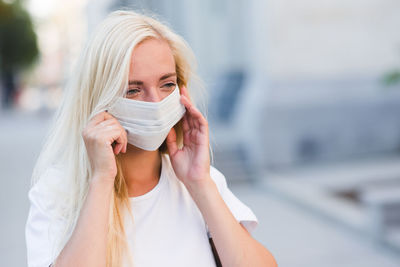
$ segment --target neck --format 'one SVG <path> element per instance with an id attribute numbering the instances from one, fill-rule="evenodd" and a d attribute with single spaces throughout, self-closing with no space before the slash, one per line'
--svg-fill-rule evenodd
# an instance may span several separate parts
<path id="1" fill-rule="evenodd" d="M 134 197 L 142 195 L 148 192 L 156 186 L 159 180 L 161 171 L 161 155 L 158 150 L 154 151 L 146 151 L 138 148 L 129 144 L 128 145 L 126 153 L 121 153 L 121 165 L 124 176 L 128 189 L 128 193 L 129 197 Z"/>

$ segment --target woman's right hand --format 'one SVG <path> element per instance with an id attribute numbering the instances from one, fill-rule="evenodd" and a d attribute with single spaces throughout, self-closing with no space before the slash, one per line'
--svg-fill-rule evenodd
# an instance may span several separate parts
<path id="1" fill-rule="evenodd" d="M 117 172 L 117 168 L 114 154 L 125 153 L 127 148 L 127 134 L 124 128 L 120 124 L 117 119 L 107 112 L 101 112 L 92 118 L 88 123 L 82 133 L 91 166 L 93 179 L 100 179 L 112 182 L 113 183 Z M 111 145 L 115 142 L 116 143 L 114 147 Z"/>

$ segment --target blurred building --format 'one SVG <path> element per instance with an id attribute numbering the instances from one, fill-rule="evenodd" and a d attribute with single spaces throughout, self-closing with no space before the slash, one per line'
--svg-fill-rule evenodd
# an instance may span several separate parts
<path id="1" fill-rule="evenodd" d="M 261 146 L 265 150 L 254 159 L 263 167 L 277 167 L 309 161 L 315 161 L 328 159 L 337 160 L 364 154 L 387 152 L 397 150 L 400 139 L 397 114 L 400 95 L 396 90 L 386 90 L 380 80 L 385 72 L 399 66 L 400 58 L 400 37 L 396 29 L 400 23 L 400 4 L 394 1 L 371 1 L 304 1 L 295 3 L 291 1 L 269 1 L 263 6 L 256 7 L 252 16 L 260 17 L 259 23 L 252 24 L 259 28 L 254 35 L 267 35 L 263 46 L 252 46 L 248 43 L 249 50 L 254 52 L 253 62 L 259 62 L 258 67 L 253 73 L 262 70 L 254 85 L 250 80 L 243 90 L 242 107 L 237 110 L 237 129 L 246 129 L 242 136 L 247 136 L 246 132 L 255 130 L 260 134 L 250 146 L 256 149 Z M 246 127 L 239 127 L 250 118 L 256 117 L 261 114 L 256 120 Z M 253 106 L 262 106 L 260 110 L 248 111 Z M 254 95 L 252 99 L 244 100 L 248 94 Z M 259 128 L 251 128 L 255 124 Z M 259 25 L 265 25 L 264 29 Z"/>

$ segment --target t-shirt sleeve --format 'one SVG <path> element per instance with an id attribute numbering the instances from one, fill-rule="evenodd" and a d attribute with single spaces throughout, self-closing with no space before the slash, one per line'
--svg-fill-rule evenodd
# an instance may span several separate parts
<path id="1" fill-rule="evenodd" d="M 234 195 L 228 187 L 225 176 L 219 171 L 215 167 L 211 166 L 210 169 L 210 173 L 211 177 L 215 182 L 220 193 L 223 199 L 235 218 L 239 222 L 247 229 L 251 234 L 258 225 L 258 219 L 249 207 L 247 206 Z"/>
<path id="2" fill-rule="evenodd" d="M 54 216 L 55 207 L 51 200 L 52 198 L 52 193 L 48 189 L 50 185 L 60 178 L 58 171 L 51 169 L 44 173 L 44 174 L 39 180 L 29 191 L 28 195 L 30 203 L 30 208 L 25 228 L 25 234 L 27 250 L 27 261 L 29 267 L 47 267 L 54 262 L 53 253 L 54 251 L 56 238 L 60 237 L 65 225 L 64 221 Z"/>

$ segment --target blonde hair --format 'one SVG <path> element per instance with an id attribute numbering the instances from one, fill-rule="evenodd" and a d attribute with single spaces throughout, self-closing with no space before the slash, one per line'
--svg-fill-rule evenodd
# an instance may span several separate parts
<path id="1" fill-rule="evenodd" d="M 178 85 L 187 86 L 190 91 L 197 90 L 201 91 L 195 71 L 196 64 L 194 54 L 184 39 L 154 18 L 130 11 L 114 11 L 100 24 L 87 44 L 68 83 L 63 100 L 55 116 L 55 120 L 44 145 L 33 172 L 32 181 L 33 186 L 48 168 L 54 165 L 62 165 L 64 179 L 60 182 L 65 190 L 52 188 L 59 191 L 54 202 L 57 208 L 56 216 L 66 221 L 67 226 L 63 233 L 54 246 L 53 257 L 58 255 L 69 239 L 75 226 L 87 194 L 91 170 L 89 160 L 81 133 L 93 115 L 104 110 L 120 96 L 126 88 L 128 81 L 130 57 L 135 46 L 149 38 L 160 38 L 168 42 L 175 59 Z M 130 206 L 127 188 L 120 165 L 120 158 L 116 156 L 117 167 L 118 171 L 115 180 L 113 196 L 110 206 L 109 225 L 106 262 L 109 267 L 121 266 L 129 246 L 126 239 L 124 224 L 124 215 L 126 210 L 130 211 Z M 180 123 L 175 126 L 179 145 L 182 146 L 182 131 Z M 165 143 L 160 148 L 161 153 L 167 153 Z"/>

